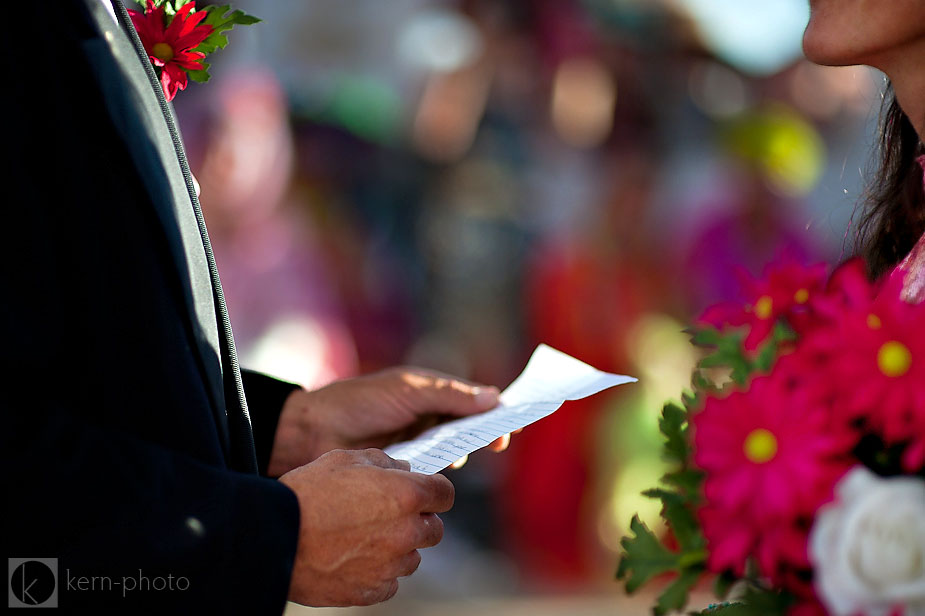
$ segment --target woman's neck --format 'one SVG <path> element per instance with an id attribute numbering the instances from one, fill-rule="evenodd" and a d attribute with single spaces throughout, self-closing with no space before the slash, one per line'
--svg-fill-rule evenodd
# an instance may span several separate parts
<path id="1" fill-rule="evenodd" d="M 920 141 L 925 141 L 925 40 L 915 45 L 914 49 L 905 51 L 891 62 L 884 62 L 882 67 L 878 66 L 890 78 L 897 101 L 917 132 Z"/>
<path id="2" fill-rule="evenodd" d="M 925 140 L 925 88 L 925 75 L 922 75 L 922 83 L 918 84 L 913 84 L 904 80 L 891 77 L 891 80 L 896 98 L 903 111 L 909 119 L 917 133 L 920 141 Z"/>

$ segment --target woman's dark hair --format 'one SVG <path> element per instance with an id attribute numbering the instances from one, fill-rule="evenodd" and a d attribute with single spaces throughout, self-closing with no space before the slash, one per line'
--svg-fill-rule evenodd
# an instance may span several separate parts
<path id="1" fill-rule="evenodd" d="M 878 277 L 900 262 L 913 247 L 925 231 L 925 195 L 923 191 L 922 170 L 915 161 L 922 147 L 915 129 L 896 101 L 891 85 L 888 85 L 884 95 L 880 123 L 879 168 L 873 175 L 866 196 L 866 211 L 859 225 L 859 240 L 861 251 L 867 262 L 869 274 L 873 277 Z"/>

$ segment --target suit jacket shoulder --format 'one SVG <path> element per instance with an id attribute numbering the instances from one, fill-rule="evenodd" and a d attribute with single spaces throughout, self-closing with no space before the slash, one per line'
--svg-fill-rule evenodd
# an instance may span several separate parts
<path id="1" fill-rule="evenodd" d="M 5 207 L 4 225 L 0 225 L 0 270 L 7 298 L 0 319 L 4 383 L 0 456 L 7 471 L 0 480 L 5 493 L 17 495 L 3 527 L 3 542 L 12 554 L 58 557 L 60 570 L 80 575 L 108 575 L 116 579 L 140 569 L 149 575 L 186 575 L 191 587 L 181 595 L 166 593 L 129 595 L 61 592 L 60 606 L 111 604 L 121 609 L 161 604 L 186 611 L 269 613 L 283 610 L 299 525 L 299 507 L 292 492 L 278 482 L 240 471 L 223 438 L 213 378 L 223 352 L 221 332 L 216 346 L 199 318 L 195 288 L 186 252 L 181 220 L 170 230 L 168 211 L 178 202 L 175 164 L 162 152 L 132 76 L 115 62 L 93 1 L 67 0 L 57 3 L 24 3 L 17 8 L 18 34 L 28 40 L 28 61 L 7 53 L 0 62 L 9 89 L 1 99 L 9 161 L 2 167 Z M 142 124 L 144 130 L 131 130 L 130 118 Z"/>

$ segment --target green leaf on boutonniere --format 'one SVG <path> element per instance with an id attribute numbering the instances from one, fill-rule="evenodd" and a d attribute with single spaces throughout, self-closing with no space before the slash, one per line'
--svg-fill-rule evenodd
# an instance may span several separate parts
<path id="1" fill-rule="evenodd" d="M 209 65 L 203 62 L 204 70 L 187 70 L 187 72 L 189 79 L 198 83 L 204 83 L 210 80 L 211 76 L 208 72 Z"/>
<path id="2" fill-rule="evenodd" d="M 176 11 L 184 5 L 195 0 L 153 0 L 153 4 L 155 8 L 163 7 L 165 14 L 172 16 L 176 14 Z M 134 0 L 134 2 L 147 9 L 147 0 Z"/>
<path id="3" fill-rule="evenodd" d="M 231 10 L 231 5 L 209 5 L 199 10 L 209 13 L 202 23 L 211 26 L 213 30 L 212 34 L 196 47 L 195 51 L 208 54 L 225 47 L 228 43 L 228 38 L 221 33 L 231 30 L 236 25 L 249 25 L 261 22 L 259 18 L 247 14 L 240 10 Z"/>

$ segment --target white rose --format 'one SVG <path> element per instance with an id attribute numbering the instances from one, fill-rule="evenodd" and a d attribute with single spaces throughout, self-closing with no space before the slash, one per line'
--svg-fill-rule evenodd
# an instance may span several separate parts
<path id="1" fill-rule="evenodd" d="M 809 554 L 813 566 L 816 591 L 830 613 L 839 616 L 862 614 L 869 616 L 887 616 L 894 606 L 904 606 L 903 616 L 925 616 L 925 480 L 913 477 L 880 478 L 864 467 L 858 466 L 849 472 L 836 487 L 836 501 L 824 507 L 818 512 L 810 533 Z"/>

